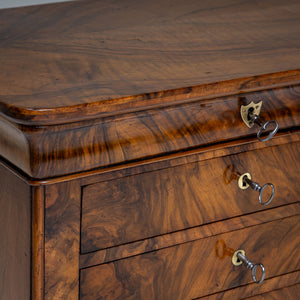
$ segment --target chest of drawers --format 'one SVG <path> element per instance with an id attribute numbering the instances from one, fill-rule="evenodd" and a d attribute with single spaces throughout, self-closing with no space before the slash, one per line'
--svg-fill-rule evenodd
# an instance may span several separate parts
<path id="1" fill-rule="evenodd" d="M 5 10 L 0 11 L 0 62 L 1 66 L 0 83 L 0 225 L 0 299 L 230 299 L 252 298 L 298 299 L 300 291 L 299 183 L 300 136 L 299 1 L 262 1 L 258 3 L 239 1 L 150 1 L 99 1 L 89 0 Z M 259 141 L 257 137 L 258 125 L 248 128 L 242 119 L 241 108 L 253 103 L 255 108 L 261 101 L 262 105 L 259 116 L 262 120 L 277 120 L 279 131 L 269 141 Z M 251 179 L 261 185 L 272 183 L 275 188 L 274 200 L 268 205 L 260 205 L 258 191 L 237 184 L 243 173 L 251 173 Z M 245 250 L 245 256 L 255 264 L 262 263 L 265 269 L 265 280 L 256 284 L 244 264 L 237 266 L 231 262 L 236 250 Z M 257 278 L 262 276 L 258 267 Z M 262 194 L 269 193 L 268 186 Z"/>

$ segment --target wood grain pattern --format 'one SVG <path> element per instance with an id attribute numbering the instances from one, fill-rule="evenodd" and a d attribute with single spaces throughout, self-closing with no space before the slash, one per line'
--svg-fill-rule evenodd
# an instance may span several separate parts
<path id="1" fill-rule="evenodd" d="M 296 284 L 296 285 L 291 286 L 280 289 L 275 290 L 268 293 L 265 293 L 254 297 L 250 297 L 246 299 L 254 300 L 252 299 L 261 300 L 272 300 L 291 299 L 299 299 L 300 295 L 300 284 Z"/>
<path id="2" fill-rule="evenodd" d="M 221 142 L 228 139 L 232 140 L 256 134 L 258 128 L 249 129 L 242 121 L 240 115 L 241 96 L 235 95 L 215 99 L 197 100 L 183 104 L 175 104 L 169 107 L 164 107 L 117 116 L 97 119 L 97 120 L 53 126 L 21 126 L 3 125 L 4 134 L 0 134 L 0 143 L 5 144 L 0 153 L 8 160 L 13 162 L 32 178 L 44 178 L 85 171 L 92 169 L 149 157 L 153 157 L 187 149 Z M 300 85 L 265 91 L 260 91 L 242 95 L 244 100 L 262 100 L 264 104 L 261 116 L 267 120 L 276 119 L 281 129 L 299 126 L 300 122 L 300 104 L 299 97 Z M 17 156 L 19 152 L 23 154 Z"/>
<path id="3" fill-rule="evenodd" d="M 209 296 L 218 298 L 221 294 L 232 299 L 262 295 L 290 298 L 298 293 L 300 207 L 299 196 L 300 94 L 300 51 L 299 35 L 300 5 L 298 0 L 225 1 L 219 0 L 152 0 L 86 0 L 0 11 L 0 186 L 0 299 L 50 299 L 183 299 Z M 261 116 L 267 120 L 276 119 L 281 127 L 278 135 L 266 144 L 255 141 L 256 128 L 248 129 L 240 118 L 240 104 L 252 101 L 263 101 Z M 247 269 L 232 267 L 229 257 L 220 257 L 217 246 L 225 242 L 231 249 L 244 248 L 249 259 L 264 263 L 267 271 L 266 286 L 253 286 Z M 254 180 L 263 183 L 270 181 L 276 186 L 276 195 L 271 207 L 259 206 L 256 192 L 239 190 L 234 180 L 223 172 L 231 165 L 239 172 L 250 172 Z"/>
<path id="4" fill-rule="evenodd" d="M 300 69 L 275 73 L 235 79 L 189 87 L 179 88 L 136 95 L 114 99 L 93 102 L 53 108 L 43 108 L 27 109 L 22 106 L 20 107 L 9 104 L 5 102 L 5 97 L 0 98 L 0 115 L 18 124 L 29 125 L 50 125 L 71 123 L 75 121 L 80 121 L 123 114 L 129 112 L 133 112 L 173 105 L 175 103 L 183 103 L 195 100 L 195 99 L 202 100 L 239 94 L 243 94 L 255 91 L 267 90 L 282 87 L 299 85 L 300 79 Z"/>
<path id="5" fill-rule="evenodd" d="M 260 294 L 264 295 L 268 292 L 297 284 L 300 282 L 300 271 L 294 272 L 268 279 L 267 279 L 261 284 L 252 283 L 247 285 L 234 288 L 225 292 L 221 292 L 211 295 L 194 299 L 195 300 L 225 300 L 238 299 L 242 297 L 244 298 L 249 297 L 254 298 L 259 297 Z M 288 297 L 280 299 L 293 299 L 297 300 L 299 298 L 293 297 Z"/>
<path id="6" fill-rule="evenodd" d="M 258 201 L 258 193 L 249 189 L 244 191 L 238 188 L 236 179 L 229 184 L 223 178 L 226 167 L 233 164 L 240 174 L 247 172 L 251 173 L 253 180 L 263 185 L 267 182 L 272 182 L 276 188 L 276 195 L 270 207 L 277 206 L 298 201 L 300 176 L 299 172 L 300 150 L 300 142 L 287 145 L 278 146 L 205 161 L 197 162 L 177 167 L 173 167 L 141 174 L 134 176 L 129 176 L 88 186 L 83 189 L 82 204 L 81 251 L 85 253 L 180 230 L 227 218 L 261 210 L 269 207 L 260 205 Z"/>
<path id="7" fill-rule="evenodd" d="M 81 299 L 192 299 L 252 282 L 251 275 L 247 269 L 242 266 L 238 267 L 232 266 L 231 257 L 221 259 L 216 256 L 215 248 L 216 242 L 222 240 L 232 249 L 244 249 L 248 257 L 254 261 L 263 263 L 267 273 L 266 277 L 271 278 L 275 276 L 298 270 L 300 266 L 299 248 L 300 244 L 299 238 L 295 238 L 300 230 L 299 216 L 300 215 L 219 235 L 141 255 L 103 265 L 81 270 Z"/>
<path id="8" fill-rule="evenodd" d="M 44 196 L 45 190 L 44 186 L 35 186 L 31 188 L 31 204 L 32 210 L 31 214 L 32 238 L 31 254 L 32 256 L 31 267 L 32 273 L 31 278 L 32 276 L 31 300 L 39 300 L 44 298 L 44 287 L 45 265 L 45 236 L 44 227 L 45 221 L 44 215 L 45 201 Z"/>
<path id="9" fill-rule="evenodd" d="M 283 2 L 279 0 L 247 2 L 241 0 L 219 1 L 171 1 L 127 1 L 88 0 L 70 2 L 53 5 L 4 10 L 0 11 L 0 56 L 1 72 L 0 99 L 9 105 L 26 108 L 29 116 L 31 110 L 39 110 L 44 117 L 53 109 L 92 103 L 97 101 L 168 90 L 227 80 L 295 69 L 299 68 L 300 55 L 299 33 L 300 4 L 298 0 L 290 0 Z"/>
<path id="10" fill-rule="evenodd" d="M 268 222 L 273 221 L 277 219 L 284 218 L 300 214 L 300 202 L 254 213 L 207 224 L 172 233 L 138 241 L 102 250 L 80 255 L 80 269 L 88 268 L 97 265 L 139 255 L 145 253 L 166 248 L 172 246 L 189 242 L 221 234 L 227 232 L 233 231 Z"/>
<path id="11" fill-rule="evenodd" d="M 21 129 L 17 128 L 14 124 L 9 123 L 0 117 L 0 156 L 11 162 L 16 166 L 23 170 L 30 169 L 30 153 L 28 139 L 24 134 Z"/>
<path id="12" fill-rule="evenodd" d="M 30 186 L 11 173 L 5 167 L 0 160 L 0 184 L 1 188 L 0 197 L 0 281 L 0 300 L 19 299 L 30 300 L 30 287 L 31 281 L 30 277 L 31 249 L 31 227 L 30 223 L 31 219 L 30 192 Z"/>
<path id="13" fill-rule="evenodd" d="M 207 160 L 213 158 L 222 157 L 233 154 L 261 149 L 278 145 L 283 145 L 300 141 L 300 130 L 292 128 L 286 132 L 278 132 L 273 138 L 267 142 L 263 143 L 252 137 L 246 137 L 240 140 L 226 141 L 217 144 L 209 145 L 203 147 L 175 153 L 164 155 L 160 157 L 150 158 L 139 161 L 136 161 L 124 164 L 110 166 L 106 168 L 101 168 L 88 171 L 51 178 L 36 179 L 30 178 L 23 173 L 18 172 L 10 162 L 6 161 L 4 163 L 10 171 L 20 178 L 26 181 L 32 186 L 49 185 L 76 180 L 80 180 L 80 185 L 84 186 L 108 180 L 110 180 L 124 176 L 140 174 L 155 169 L 163 169 L 173 166 L 173 167 L 197 161 Z"/>
<path id="14" fill-rule="evenodd" d="M 49 186 L 47 186 L 46 191 L 45 218 L 45 299 L 78 299 L 79 265 L 79 244 L 80 208 L 80 186 L 75 182 L 71 183 L 65 183 Z"/>

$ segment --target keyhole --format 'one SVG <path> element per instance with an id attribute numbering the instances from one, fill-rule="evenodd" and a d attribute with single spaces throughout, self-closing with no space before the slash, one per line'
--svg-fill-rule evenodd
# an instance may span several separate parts
<path id="1" fill-rule="evenodd" d="M 248 109 L 247 120 L 250 121 L 251 119 L 250 115 L 253 113 L 254 109 L 255 108 L 251 107 Z"/>
<path id="2" fill-rule="evenodd" d="M 244 175 L 242 179 L 242 183 L 243 187 L 246 187 L 247 183 L 245 180 L 245 178 L 248 178 L 247 175 Z"/>

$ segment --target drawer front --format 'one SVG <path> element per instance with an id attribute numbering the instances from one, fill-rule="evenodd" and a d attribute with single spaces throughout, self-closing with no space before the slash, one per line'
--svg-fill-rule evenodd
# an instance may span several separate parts
<path id="1" fill-rule="evenodd" d="M 236 299 L 273 299 L 271 300 L 278 299 L 280 300 L 285 299 L 299 299 L 300 277 L 300 271 L 297 271 L 274 277 L 266 280 L 261 284 L 257 284 L 253 282 L 252 284 L 244 285 L 224 292 L 220 292 L 207 296 L 197 298 L 192 300 L 213 300 Z M 279 296 L 279 298 L 275 297 Z"/>
<path id="2" fill-rule="evenodd" d="M 300 284 L 295 284 L 297 285 L 290 286 L 280 289 L 277 290 L 252 297 L 247 298 L 247 299 L 252 300 L 273 300 L 292 299 L 299 299 L 300 297 Z"/>
<path id="3" fill-rule="evenodd" d="M 136 111 L 131 105 L 139 105 L 140 101 L 148 103 L 150 99 L 136 99 L 128 106 L 120 105 L 115 114 L 103 111 L 97 118 L 79 122 L 86 107 L 93 110 L 92 106 L 87 105 L 80 109 L 74 108 L 79 115 L 73 121 L 70 114 L 65 112 L 61 114 L 63 122 L 71 122 L 66 124 L 47 126 L 38 123 L 31 127 L 23 126 L 16 128 L 6 121 L 0 119 L 0 155 L 10 161 L 32 178 L 42 178 L 55 177 L 138 160 L 216 143 L 256 134 L 259 126 L 248 128 L 241 119 L 240 108 L 243 103 L 264 101 L 260 115 L 264 120 L 276 120 L 281 130 L 300 125 L 300 103 L 299 99 L 300 85 L 292 86 L 226 96 L 212 95 L 203 98 L 206 87 L 202 87 L 195 92 L 187 90 L 187 93 L 176 95 L 176 89 L 174 95 L 164 97 L 158 94 L 154 105 L 147 106 Z M 62 122 L 47 112 L 46 125 L 55 121 Z M 166 106 L 161 104 L 164 99 L 172 97 L 171 103 Z M 102 103 L 99 108 L 104 109 L 103 105 L 109 110 L 112 104 L 109 100 L 108 104 Z M 242 82 L 240 88 L 244 91 L 245 85 L 251 85 L 251 81 Z M 224 88 L 230 88 L 232 82 L 228 82 Z M 212 84 L 211 91 L 216 91 L 216 86 Z M 29 121 L 35 123 L 33 114 Z M 94 111 L 90 111 L 86 117 L 91 116 Z"/>
<path id="4" fill-rule="evenodd" d="M 300 266 L 300 254 L 299 250 L 300 244 L 299 234 L 300 230 L 300 215 L 285 218 L 235 231 L 179 245 L 137 256 L 81 270 L 81 281 L 80 292 L 81 299 L 193 299 L 247 284 L 252 283 L 251 272 L 244 266 L 234 266 L 231 262 L 231 250 L 225 256 L 219 246 L 225 243 L 227 249 L 242 249 L 246 251 L 246 256 L 255 263 L 263 263 L 266 270 L 266 281 L 270 278 L 298 270 Z"/>
<path id="5" fill-rule="evenodd" d="M 144 173 L 89 185 L 83 188 L 82 203 L 81 236 L 81 253 L 86 253 L 126 243 L 177 231 L 211 222 L 297 201 L 300 191 L 299 180 L 300 143 L 294 143 L 271 147 L 208 160 L 194 162 L 164 169 L 148 171 Z M 229 166 L 234 166 L 239 173 L 250 172 L 253 180 L 262 184 L 272 182 L 275 187 L 275 196 L 271 204 L 267 206 L 260 205 L 258 199 L 258 193 L 250 189 L 242 190 L 238 187 L 236 179 L 229 181 L 225 172 Z"/>

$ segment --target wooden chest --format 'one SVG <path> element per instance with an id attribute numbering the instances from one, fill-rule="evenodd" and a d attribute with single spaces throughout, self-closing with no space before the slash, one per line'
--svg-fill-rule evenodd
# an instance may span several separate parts
<path id="1" fill-rule="evenodd" d="M 104 1 L 87 0 L 14 9 L 0 10 L 0 243 L 0 300 L 33 299 L 230 299 L 299 299 L 300 295 L 300 171 L 300 40 L 300 1 L 164 1 Z"/>

